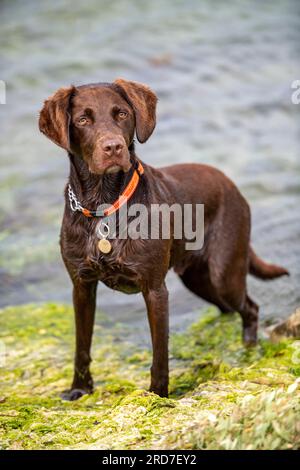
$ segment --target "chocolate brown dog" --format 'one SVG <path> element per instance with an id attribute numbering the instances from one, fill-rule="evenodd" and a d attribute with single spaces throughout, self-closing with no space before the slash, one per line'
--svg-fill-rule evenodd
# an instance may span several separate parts
<path id="1" fill-rule="evenodd" d="M 180 164 L 158 169 L 141 163 L 134 151 L 134 134 L 141 143 L 145 143 L 152 133 L 156 123 L 156 96 L 146 85 L 119 79 L 112 83 L 98 83 L 75 87 L 62 88 L 46 101 L 40 114 L 39 125 L 40 131 L 58 145 L 67 150 L 70 161 L 69 184 L 66 188 L 65 195 L 66 200 L 60 240 L 63 260 L 73 283 L 73 297 L 76 325 L 76 341 L 75 372 L 71 389 L 63 395 L 65 399 L 74 400 L 93 390 L 93 381 L 89 370 L 91 341 L 93 329 L 97 284 L 99 280 L 114 289 L 129 293 L 142 292 L 146 303 L 153 348 L 153 358 L 150 390 L 162 396 L 168 396 L 168 292 L 164 282 L 168 269 L 173 268 L 187 288 L 202 298 L 218 306 L 222 312 L 238 311 L 241 315 L 243 328 L 243 339 L 246 345 L 255 344 L 257 339 L 258 307 L 247 295 L 246 278 L 248 273 L 265 280 L 279 277 L 288 273 L 284 268 L 263 262 L 254 252 L 249 243 L 250 235 L 250 211 L 247 203 L 236 187 L 223 173 L 209 166 L 198 164 Z M 148 208 L 152 204 L 205 204 L 204 245 L 200 250 L 189 251 L 185 247 L 185 240 L 174 239 L 173 232 L 168 239 L 110 239 L 106 253 L 99 249 L 96 229 L 99 219 L 94 211 L 102 203 L 110 204 L 114 211 L 118 210 L 119 196 L 125 193 L 129 208 L 132 203 L 144 203 Z"/>

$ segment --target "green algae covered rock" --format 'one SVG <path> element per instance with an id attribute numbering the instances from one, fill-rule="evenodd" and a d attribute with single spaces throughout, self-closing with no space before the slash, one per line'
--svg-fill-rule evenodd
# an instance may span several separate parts
<path id="1" fill-rule="evenodd" d="M 220 316 L 215 309 L 209 309 L 186 333 L 171 335 L 170 348 L 170 398 L 161 398 L 147 391 L 152 351 L 142 349 L 126 340 L 126 325 L 111 325 L 103 315 L 98 314 L 94 338 L 92 371 L 95 383 L 95 393 L 74 402 L 63 402 L 58 395 L 71 383 L 73 369 L 74 339 L 73 316 L 71 306 L 47 304 L 10 307 L 0 311 L 0 373 L 1 377 L 0 400 L 0 449 L 253 449 L 296 449 L 300 447 L 300 364 L 299 343 L 292 339 L 285 339 L 275 344 L 261 338 L 258 346 L 252 350 L 245 350 L 241 343 L 241 328 L 239 315 Z"/>

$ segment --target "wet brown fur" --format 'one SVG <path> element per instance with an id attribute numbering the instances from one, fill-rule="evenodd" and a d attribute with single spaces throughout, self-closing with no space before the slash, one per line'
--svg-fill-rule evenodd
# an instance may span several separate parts
<path id="1" fill-rule="evenodd" d="M 135 192 L 129 203 L 160 204 L 195 204 L 200 203 L 205 205 L 205 240 L 202 250 L 190 251 L 185 250 L 185 240 L 162 239 L 156 240 L 112 240 L 112 252 L 106 255 L 99 253 L 95 231 L 98 219 L 88 219 L 80 213 L 71 211 L 66 192 L 66 201 L 60 240 L 63 260 L 73 283 L 73 297 L 76 325 L 76 347 L 74 379 L 71 388 L 64 394 L 64 398 L 73 400 L 93 391 L 93 381 L 89 370 L 91 341 L 93 329 L 97 284 L 99 280 L 112 288 L 128 293 L 142 292 L 146 303 L 153 347 L 153 358 L 150 390 L 162 396 L 168 395 L 168 293 L 165 283 L 166 272 L 171 268 L 177 272 L 185 286 L 197 295 L 216 305 L 224 312 L 239 311 L 242 319 L 244 342 L 248 345 L 255 344 L 257 337 L 258 307 L 247 295 L 246 277 L 249 272 L 263 279 L 271 279 L 288 273 L 284 268 L 264 263 L 254 252 L 250 245 L 250 211 L 247 203 L 234 184 L 221 172 L 210 166 L 198 164 L 180 164 L 157 169 L 143 163 L 145 171 Z M 96 84 L 60 89 L 46 101 L 40 115 L 39 129 L 54 142 L 67 150 L 70 160 L 70 171 L 69 182 L 84 207 L 94 209 L 101 203 L 113 203 L 129 181 L 132 173 L 132 163 L 138 160 L 134 150 L 134 133 L 142 144 L 149 138 L 154 129 L 156 121 L 156 96 L 149 88 L 141 84 L 120 79 L 111 84 Z M 87 117 L 87 123 L 79 119 L 82 114 Z M 114 168 L 114 173 L 108 173 L 109 168 Z M 117 143 L 121 149 L 117 155 Z"/>

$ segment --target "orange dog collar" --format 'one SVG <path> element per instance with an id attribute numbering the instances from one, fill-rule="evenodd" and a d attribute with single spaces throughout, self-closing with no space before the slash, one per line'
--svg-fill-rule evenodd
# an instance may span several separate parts
<path id="1" fill-rule="evenodd" d="M 144 172 L 144 168 L 140 162 L 136 162 L 135 165 L 133 174 L 129 182 L 123 192 L 113 204 L 103 211 L 98 211 L 90 210 L 85 208 L 81 205 L 72 189 L 70 183 L 68 186 L 68 194 L 70 205 L 72 211 L 79 211 L 83 213 L 83 215 L 89 218 L 94 217 L 101 217 L 110 216 L 122 207 L 131 197 L 134 193 L 138 185 L 141 176 Z"/>

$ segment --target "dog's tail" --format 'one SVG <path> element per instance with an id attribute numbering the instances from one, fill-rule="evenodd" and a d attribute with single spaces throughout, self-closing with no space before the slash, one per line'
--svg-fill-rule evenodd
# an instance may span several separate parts
<path id="1" fill-rule="evenodd" d="M 249 273 L 258 278 L 265 280 L 269 280 L 277 278 L 285 275 L 289 275 L 289 272 L 284 268 L 280 266 L 269 264 L 265 262 L 255 254 L 254 250 L 250 246 L 250 252 Z"/>

